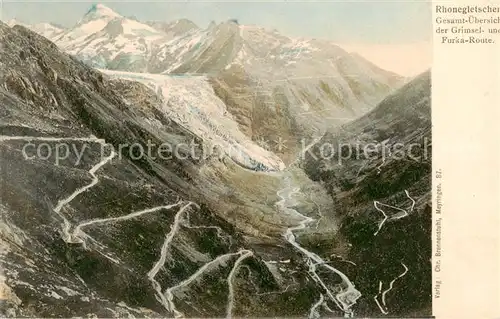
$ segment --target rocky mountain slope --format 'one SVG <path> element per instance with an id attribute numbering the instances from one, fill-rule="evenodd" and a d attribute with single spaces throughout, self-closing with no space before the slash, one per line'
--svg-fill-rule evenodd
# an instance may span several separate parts
<path id="1" fill-rule="evenodd" d="M 202 145 L 205 138 L 192 133 L 163 112 L 164 106 L 151 89 L 137 82 L 111 79 L 59 50 L 55 44 L 21 26 L 10 27 L 0 22 L 0 63 L 1 132 L 0 136 L 1 220 L 1 314 L 8 317 L 36 316 L 51 317 L 93 316 L 104 317 L 150 317 L 183 315 L 191 317 L 246 316 L 304 316 L 315 309 L 322 287 L 331 290 L 342 282 L 328 279 L 328 268 L 311 280 L 307 271 L 317 272 L 300 249 L 290 228 L 301 224 L 301 217 L 286 207 L 293 205 L 305 213 L 327 204 L 330 200 L 324 191 L 297 171 L 294 179 L 302 179 L 301 187 L 315 194 L 315 204 L 298 195 L 285 197 L 279 190 L 293 186 L 285 183 L 282 172 L 256 172 L 243 168 L 226 156 L 195 157 L 185 145 L 193 141 Z M 165 144 L 174 147 L 176 154 L 169 150 L 160 157 L 139 150 L 151 144 Z M 331 294 L 330 306 L 338 316 L 352 309 L 352 302 L 348 300 L 343 308 L 336 308 L 337 298 Z"/>
<path id="2" fill-rule="evenodd" d="M 346 258 L 357 264 L 364 263 L 362 267 L 350 269 L 347 273 L 364 288 L 364 295 L 359 302 L 359 313 L 368 315 L 373 313 L 402 317 L 409 314 L 414 317 L 429 316 L 431 312 L 431 175 L 432 152 L 431 131 L 431 72 L 426 72 L 383 100 L 374 110 L 359 119 L 325 135 L 305 156 L 304 168 L 311 178 L 322 183 L 332 197 L 334 203 L 335 219 L 341 223 L 339 232 L 334 239 L 328 234 L 317 234 L 309 238 L 318 250 L 337 250 L 341 236 L 351 244 L 345 253 Z M 383 293 L 391 286 L 390 293 Z"/>
<path id="3" fill-rule="evenodd" d="M 107 67 L 116 69 L 125 68 L 129 70 L 137 70 L 144 71 L 147 67 L 148 59 L 151 53 L 154 41 L 161 41 L 165 40 L 166 34 L 138 21 L 123 17 L 106 6 L 98 4 L 93 6 L 75 26 L 54 37 L 50 38 L 64 50 L 90 65 L 103 68 Z"/>

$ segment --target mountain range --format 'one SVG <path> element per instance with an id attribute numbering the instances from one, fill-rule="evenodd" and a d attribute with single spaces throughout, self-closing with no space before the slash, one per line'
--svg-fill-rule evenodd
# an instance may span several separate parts
<path id="1" fill-rule="evenodd" d="M 292 161 L 304 139 L 316 138 L 332 127 L 337 127 L 369 111 L 385 96 L 404 83 L 403 77 L 379 68 L 356 53 L 349 53 L 331 41 L 326 40 L 288 37 L 277 32 L 253 25 L 241 25 L 232 19 L 218 24 L 214 22 L 204 29 L 185 19 L 172 22 L 143 22 L 122 16 L 108 7 L 99 4 L 93 6 L 73 27 L 62 29 L 49 23 L 30 27 L 35 31 L 57 44 L 59 48 L 94 68 L 145 74 L 163 74 L 170 78 L 204 76 L 217 96 L 227 107 L 227 113 L 248 138 L 275 152 L 286 162 Z M 119 73 L 128 78 L 135 75 Z M 280 144 L 274 141 L 280 136 Z"/>
<path id="2" fill-rule="evenodd" d="M 244 26 L 233 20 L 200 28 L 188 20 L 144 22 L 122 16 L 104 5 L 94 5 L 73 27 L 65 28 L 51 24 L 25 25 L 18 22 L 0 23 L 0 244 L 0 314 L 4 317 L 311 317 L 430 317 L 432 310 L 431 297 L 431 72 L 426 72 L 410 81 L 379 68 L 368 61 L 325 40 L 292 38 L 255 26 Z M 389 150 L 372 156 L 340 153 L 324 156 L 325 145 Z M 171 146 L 162 154 L 144 152 L 151 144 Z"/>

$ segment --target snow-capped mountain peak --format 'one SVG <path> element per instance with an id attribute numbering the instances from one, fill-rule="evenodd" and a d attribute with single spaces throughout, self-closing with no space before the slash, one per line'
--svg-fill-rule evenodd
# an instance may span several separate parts
<path id="1" fill-rule="evenodd" d="M 14 18 L 12 19 L 11 19 L 6 22 L 8 26 L 13 27 L 15 25 L 24 25 L 21 22 Z"/>
<path id="2" fill-rule="evenodd" d="M 64 30 L 62 27 L 54 25 L 55 24 L 43 22 L 35 24 L 30 25 L 22 22 L 14 18 L 6 22 L 8 26 L 12 27 L 16 25 L 20 25 L 30 29 L 39 34 L 50 39 L 63 32 Z"/>
<path id="3" fill-rule="evenodd" d="M 83 21 L 88 21 L 96 19 L 100 19 L 102 18 L 111 20 L 111 19 L 123 17 L 110 8 L 102 4 L 95 4 L 91 6 L 91 7 L 85 15 L 82 20 Z"/>
<path id="4" fill-rule="evenodd" d="M 80 43 L 90 35 L 98 32 L 104 29 L 110 21 L 117 19 L 123 18 L 123 17 L 111 9 L 101 4 L 97 4 L 92 6 L 78 23 L 74 27 L 69 29 L 65 32 L 54 38 L 52 40 L 64 48 L 72 47 L 76 44 Z"/>
<path id="5" fill-rule="evenodd" d="M 36 32 L 50 39 L 51 38 L 63 32 L 64 30 L 63 28 L 50 23 L 37 23 L 39 24 L 32 25 L 31 29 Z"/>

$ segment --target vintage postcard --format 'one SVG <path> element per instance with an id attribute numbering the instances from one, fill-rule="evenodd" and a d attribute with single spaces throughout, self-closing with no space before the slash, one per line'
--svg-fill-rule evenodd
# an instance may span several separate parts
<path id="1" fill-rule="evenodd" d="M 167 1 L 115 1 L 5 0 L 1 1 L 0 44 L 0 309 L 1 317 L 84 318 L 346 318 L 500 318 L 499 137 L 500 3 L 405 1 Z"/>

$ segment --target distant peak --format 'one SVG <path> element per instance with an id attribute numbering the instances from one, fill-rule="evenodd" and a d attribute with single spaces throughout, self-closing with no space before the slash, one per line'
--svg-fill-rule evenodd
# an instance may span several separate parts
<path id="1" fill-rule="evenodd" d="M 6 22 L 8 26 L 13 27 L 15 25 L 21 25 L 25 26 L 23 25 L 25 24 L 20 21 L 14 18 Z"/>
<path id="2" fill-rule="evenodd" d="M 109 18 L 114 18 L 121 17 L 121 15 L 120 15 L 110 8 L 102 4 L 93 4 L 87 12 L 84 18 L 87 19 L 92 19 L 104 17 Z"/>

